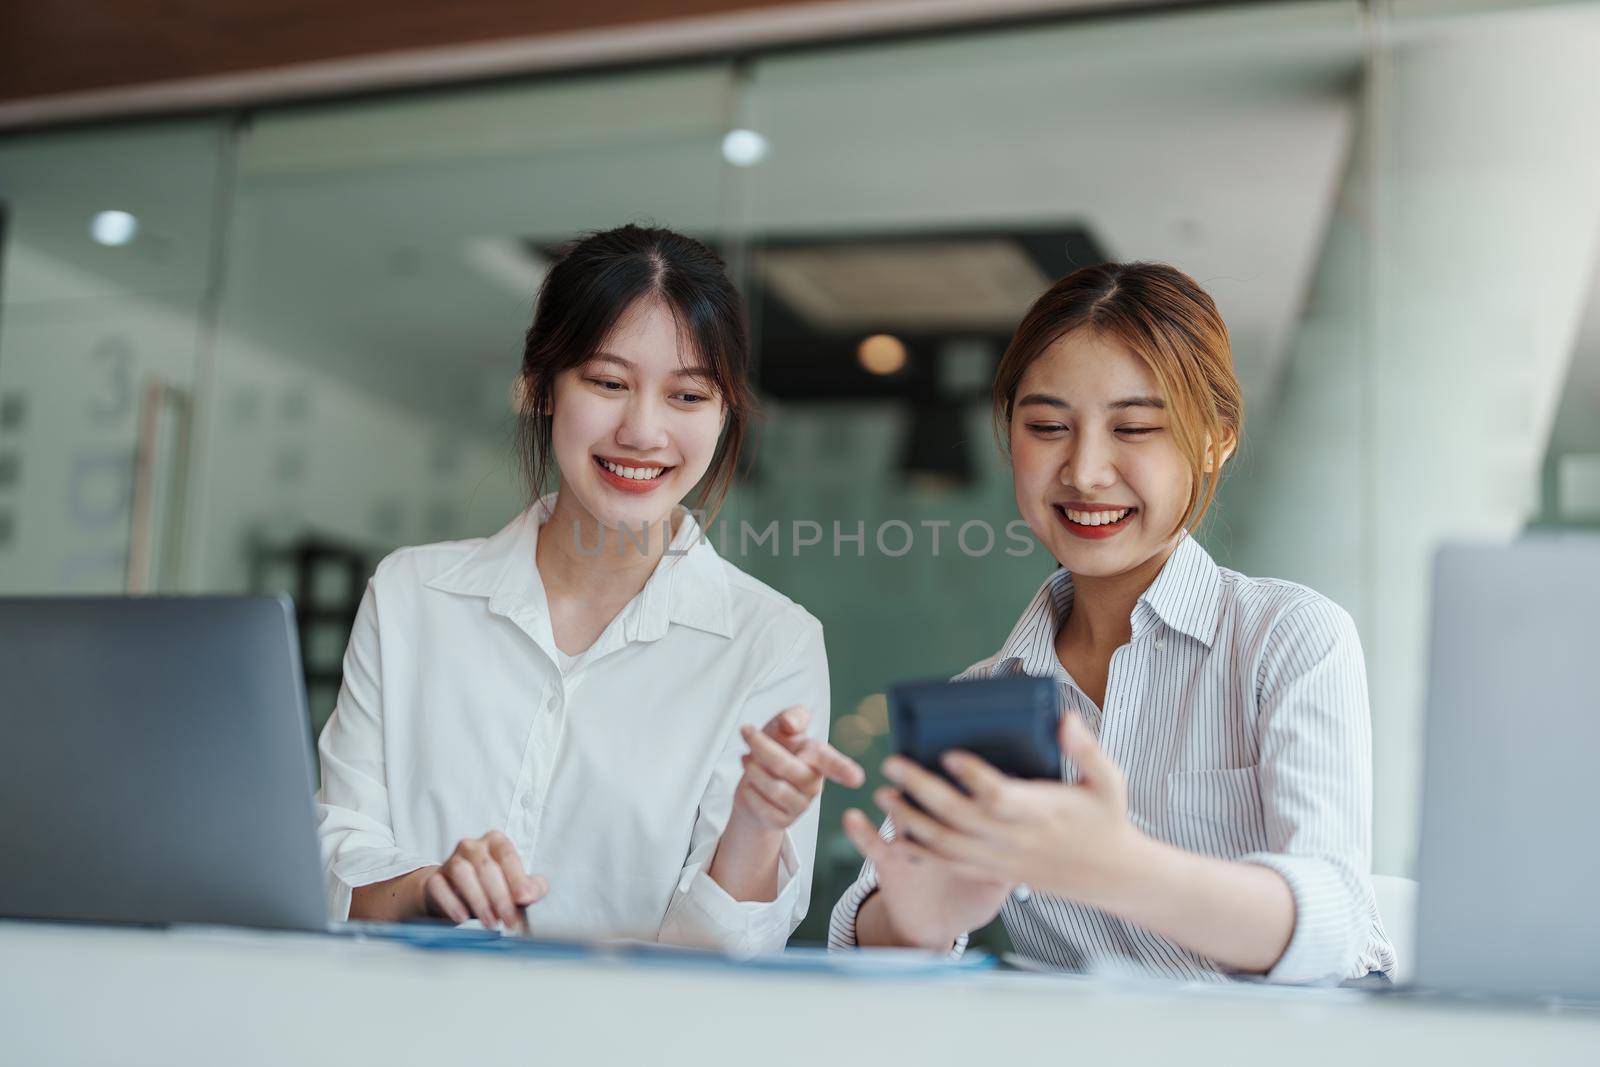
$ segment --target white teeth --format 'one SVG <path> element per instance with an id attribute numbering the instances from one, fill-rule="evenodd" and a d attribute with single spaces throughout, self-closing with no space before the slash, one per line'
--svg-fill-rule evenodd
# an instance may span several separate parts
<path id="1" fill-rule="evenodd" d="M 1086 512 L 1069 509 L 1065 509 L 1066 516 L 1075 523 L 1082 525 L 1094 526 L 1114 523 L 1120 521 L 1128 515 L 1133 509 L 1129 508 L 1116 511 L 1104 511 Z"/>
<path id="2" fill-rule="evenodd" d="M 633 480 L 652 480 L 661 476 L 667 468 L 637 468 L 621 466 L 601 458 L 600 462 L 608 470 L 623 477 Z"/>

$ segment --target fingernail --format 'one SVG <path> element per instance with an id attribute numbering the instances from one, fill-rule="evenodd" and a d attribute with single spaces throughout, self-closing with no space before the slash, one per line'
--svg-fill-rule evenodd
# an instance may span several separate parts
<path id="1" fill-rule="evenodd" d="M 897 759 L 891 758 L 884 762 L 881 769 L 884 776 L 892 781 L 898 782 L 900 777 L 902 768 Z"/>

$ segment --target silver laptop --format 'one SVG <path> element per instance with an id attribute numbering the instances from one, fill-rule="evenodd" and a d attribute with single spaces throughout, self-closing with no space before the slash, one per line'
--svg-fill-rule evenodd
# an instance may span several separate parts
<path id="1" fill-rule="evenodd" d="M 1577 536 L 1528 539 L 1505 547 L 1443 547 L 1436 557 L 1425 755 L 1424 812 L 1419 857 L 1417 984 L 1428 989 L 1600 999 L 1600 738 L 1600 537 Z"/>
<path id="2" fill-rule="evenodd" d="M 6 874 L 0 878 L 0 917 L 151 923 L 210 923 L 304 930 L 328 929 L 314 815 L 311 740 L 291 604 L 285 597 L 198 597 L 190 598 L 0 598 L 0 850 Z"/>

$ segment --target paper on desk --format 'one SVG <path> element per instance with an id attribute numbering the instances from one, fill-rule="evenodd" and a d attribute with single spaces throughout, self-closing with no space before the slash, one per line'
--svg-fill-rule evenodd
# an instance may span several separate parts
<path id="1" fill-rule="evenodd" d="M 479 925 L 454 927 L 440 924 L 384 924 L 359 931 L 358 935 L 429 950 L 471 952 L 529 958 L 604 959 L 645 965 L 690 966 L 889 977 L 968 973 L 995 968 L 996 960 L 982 952 L 970 951 L 954 962 L 944 955 L 906 949 L 866 949 L 836 953 L 820 947 L 795 947 L 741 961 L 715 951 L 635 940 L 573 940 L 542 938 L 486 929 Z"/>

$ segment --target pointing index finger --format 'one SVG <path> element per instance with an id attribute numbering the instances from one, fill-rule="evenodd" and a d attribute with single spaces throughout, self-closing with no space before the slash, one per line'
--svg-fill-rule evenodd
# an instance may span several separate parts
<path id="1" fill-rule="evenodd" d="M 844 754 L 828 743 L 808 739 L 798 753 L 803 760 L 817 772 L 832 781 L 848 788 L 859 788 L 865 781 L 865 772 L 857 762 Z"/>

